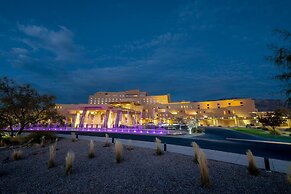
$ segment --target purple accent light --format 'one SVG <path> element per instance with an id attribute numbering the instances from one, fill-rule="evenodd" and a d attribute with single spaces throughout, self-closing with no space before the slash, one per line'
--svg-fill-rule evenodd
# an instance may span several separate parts
<path id="1" fill-rule="evenodd" d="M 29 128 L 25 130 L 30 131 L 74 131 L 91 132 L 95 132 L 116 133 L 138 134 L 153 134 L 160 135 L 158 134 L 164 135 L 169 134 L 169 131 L 167 130 L 162 129 L 160 130 L 147 129 L 129 128 L 125 129 L 121 128 L 82 128 L 61 127 L 54 126 L 46 127 L 37 126 L 33 127 L 32 126 Z"/>

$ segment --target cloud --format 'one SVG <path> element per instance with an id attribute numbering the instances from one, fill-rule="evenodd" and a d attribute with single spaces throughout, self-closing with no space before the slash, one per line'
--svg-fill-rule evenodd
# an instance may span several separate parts
<path id="1" fill-rule="evenodd" d="M 82 49 L 76 45 L 73 40 L 73 33 L 67 28 L 61 25 L 58 30 L 52 30 L 42 26 L 30 25 L 24 25 L 18 24 L 18 30 L 23 33 L 24 37 L 19 40 L 32 49 L 36 51 L 44 50 L 52 53 L 55 57 L 55 61 L 66 62 L 70 62 L 74 60 L 79 56 L 78 52 Z"/>

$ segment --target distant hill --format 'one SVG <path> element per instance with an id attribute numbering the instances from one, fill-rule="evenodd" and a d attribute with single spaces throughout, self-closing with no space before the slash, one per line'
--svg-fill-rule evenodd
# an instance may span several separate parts
<path id="1" fill-rule="evenodd" d="M 255 103 L 256 107 L 258 110 L 259 111 L 273 111 L 280 108 L 284 108 L 284 102 L 283 100 L 273 99 L 255 99 Z"/>

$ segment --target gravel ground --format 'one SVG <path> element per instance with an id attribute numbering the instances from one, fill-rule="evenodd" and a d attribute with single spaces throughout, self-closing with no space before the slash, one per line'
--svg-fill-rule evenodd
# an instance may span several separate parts
<path id="1" fill-rule="evenodd" d="M 114 146 L 104 147 L 102 142 L 95 142 L 95 158 L 91 159 L 88 158 L 88 141 L 80 140 L 77 142 L 72 142 L 68 139 L 62 139 L 57 146 L 57 166 L 50 169 L 47 168 L 48 146 L 43 148 L 36 146 L 28 148 L 22 148 L 24 156 L 21 160 L 17 161 L 7 160 L 13 150 L 9 149 L 0 149 L 0 193 L 105 193 L 213 193 L 287 193 L 291 193 L 291 185 L 287 185 L 286 175 L 278 173 L 261 171 L 261 175 L 257 177 L 249 175 L 245 167 L 237 165 L 209 160 L 209 168 L 211 185 L 207 188 L 200 187 L 200 178 L 198 166 L 193 161 L 193 157 L 185 156 L 180 154 L 166 153 L 161 156 L 156 156 L 153 149 L 135 148 L 131 151 L 124 149 L 124 162 L 117 164 L 114 159 Z M 71 175 L 65 175 L 65 156 L 68 150 L 73 150 L 76 156 L 73 167 L 73 171 Z"/>

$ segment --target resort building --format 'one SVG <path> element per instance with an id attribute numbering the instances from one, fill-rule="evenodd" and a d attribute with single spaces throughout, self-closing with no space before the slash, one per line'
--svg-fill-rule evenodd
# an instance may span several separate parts
<path id="1" fill-rule="evenodd" d="M 161 125 L 165 126 L 180 123 L 186 124 L 196 118 L 201 126 L 245 126 L 248 124 L 255 122 L 256 112 L 255 101 L 249 98 L 235 99 L 225 99 L 197 102 L 184 101 L 180 102 L 171 102 L 169 94 L 155 96 L 151 96 L 144 92 L 137 90 L 129 90 L 131 91 L 117 92 L 97 92 L 94 94 L 89 96 L 88 104 L 58 104 L 56 108 L 62 114 L 66 117 L 66 122 L 74 127 L 101 128 L 111 128 L 123 126 L 129 126 L 127 127 L 146 125 Z"/>
<path id="2" fill-rule="evenodd" d="M 113 102 L 133 102 L 141 104 L 165 104 L 169 103 L 170 99 L 170 95 L 168 95 L 148 96 L 146 92 L 142 92 L 138 90 L 128 90 L 130 91 L 120 92 L 97 92 L 93 95 L 90 95 L 88 100 L 88 104 L 107 104 Z"/>

